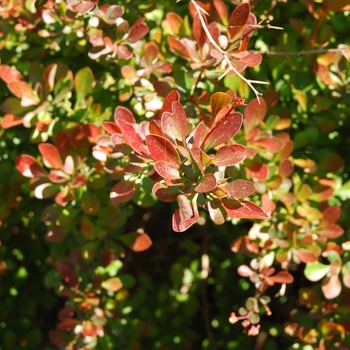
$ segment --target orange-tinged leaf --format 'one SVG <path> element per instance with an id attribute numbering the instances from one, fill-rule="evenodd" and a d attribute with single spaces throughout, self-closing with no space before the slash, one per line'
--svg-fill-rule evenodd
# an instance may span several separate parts
<path id="1" fill-rule="evenodd" d="M 226 188 L 228 189 L 229 193 L 229 198 L 234 199 L 242 199 L 249 196 L 255 192 L 256 191 L 255 186 L 251 181 L 249 181 L 241 179 L 237 179 L 227 184 Z"/>
<path id="2" fill-rule="evenodd" d="M 23 119 L 22 117 L 18 117 L 13 114 L 9 113 L 8 113 L 4 115 L 4 116 L 1 123 L 1 126 L 3 129 L 7 129 L 15 126 L 20 125 L 23 123 Z"/>
<path id="3" fill-rule="evenodd" d="M 266 103 L 264 99 L 260 97 L 259 100 L 256 98 L 249 102 L 245 110 L 244 115 L 244 122 L 245 134 L 249 134 L 251 130 L 255 127 L 257 127 L 260 123 L 265 118 L 267 109 Z"/>
<path id="4" fill-rule="evenodd" d="M 38 147 L 41 154 L 43 158 L 45 165 L 51 168 L 56 169 L 63 169 L 63 164 L 60 153 L 56 146 L 53 145 L 48 143 L 40 143 Z"/>
<path id="5" fill-rule="evenodd" d="M 230 96 L 228 94 L 220 92 L 216 92 L 211 96 L 210 101 L 212 117 L 212 121 L 214 121 L 216 116 L 220 110 L 228 104 L 230 100 Z"/>
<path id="6" fill-rule="evenodd" d="M 323 215 L 322 221 L 329 223 L 334 223 L 339 220 L 341 214 L 341 210 L 340 208 L 335 206 L 330 206 L 332 207 L 326 207 L 328 208 L 324 209 L 322 213 Z"/>
<path id="7" fill-rule="evenodd" d="M 178 35 L 180 32 L 181 28 L 183 24 L 183 18 L 179 15 L 176 13 L 172 12 L 168 12 L 166 15 L 166 21 L 168 26 L 169 26 L 172 33 L 173 34 Z"/>
<path id="8" fill-rule="evenodd" d="M 247 174 L 253 179 L 260 180 L 258 181 L 263 181 L 267 179 L 269 175 L 269 170 L 266 164 L 263 163 L 259 161 L 251 160 L 250 159 L 245 161 L 245 169 Z"/>
<path id="9" fill-rule="evenodd" d="M 285 271 L 279 271 L 278 273 L 274 275 L 269 277 L 269 279 L 273 280 L 274 283 L 287 284 L 288 284 L 292 283 L 294 279 L 292 275 L 289 272 Z"/>
<path id="10" fill-rule="evenodd" d="M 17 156 L 15 159 L 15 163 L 17 168 L 22 175 L 29 178 L 40 177 L 47 177 L 48 173 L 40 166 L 35 158 L 29 155 L 23 154 L 24 155 Z"/>
<path id="11" fill-rule="evenodd" d="M 223 205 L 228 215 L 232 218 L 252 218 L 263 219 L 268 218 L 268 216 L 262 208 L 252 202 L 248 201 L 241 203 L 243 202 L 232 201 L 234 200 L 228 200 L 224 199 L 223 201 Z"/>

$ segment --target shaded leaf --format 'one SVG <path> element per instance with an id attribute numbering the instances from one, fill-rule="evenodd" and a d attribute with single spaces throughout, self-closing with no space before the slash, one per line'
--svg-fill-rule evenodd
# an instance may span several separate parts
<path id="1" fill-rule="evenodd" d="M 84 101 L 88 94 L 90 94 L 92 90 L 94 81 L 94 77 L 93 73 L 89 67 L 84 67 L 77 72 L 74 78 L 74 86 L 76 93 L 76 97 L 77 101 L 76 101 L 78 104 Z"/>
<path id="2" fill-rule="evenodd" d="M 156 183 L 153 188 L 152 191 L 157 197 L 159 199 L 164 202 L 172 202 L 176 200 L 179 194 L 179 191 L 174 187 L 169 187 L 165 185 L 160 183 Z"/>
<path id="3" fill-rule="evenodd" d="M 269 170 L 266 164 L 262 163 L 262 162 L 249 159 L 245 161 L 245 169 L 247 174 L 252 178 L 261 181 L 263 181 L 267 179 L 269 174 Z"/>
<path id="4" fill-rule="evenodd" d="M 174 212 L 172 219 L 172 227 L 175 232 L 182 232 L 186 230 L 191 226 L 197 222 L 199 218 L 198 209 L 196 201 L 196 197 L 192 200 L 192 204 L 187 198 L 187 197 L 183 195 L 179 195 L 178 198 L 179 209 Z"/>
<path id="5" fill-rule="evenodd" d="M 78 288 L 78 283 L 79 277 L 73 266 L 67 262 L 62 260 L 60 260 L 56 262 L 56 268 L 66 283 L 70 286 L 74 288 Z"/>
<path id="6" fill-rule="evenodd" d="M 317 230 L 317 234 L 328 238 L 333 239 L 341 237 L 344 233 L 344 230 L 339 226 L 333 223 L 331 223 L 323 227 L 319 230 Z"/>
<path id="7" fill-rule="evenodd" d="M 264 99 L 260 97 L 259 100 L 256 98 L 249 102 L 245 110 L 244 115 L 244 122 L 245 134 L 249 134 L 251 130 L 255 127 L 257 127 L 260 123 L 265 117 L 267 109 L 266 103 Z"/>
<path id="8" fill-rule="evenodd" d="M 214 121 L 216 116 L 220 110 L 228 104 L 230 100 L 230 96 L 228 94 L 220 92 L 216 92 L 211 96 L 210 100 L 212 119 L 212 121 Z"/>
<path id="9" fill-rule="evenodd" d="M 210 174 L 205 174 L 201 179 L 199 183 L 194 189 L 196 192 L 200 193 L 204 193 L 213 191 L 216 187 L 217 185 L 217 181 L 215 176 L 213 175 L 215 174 L 208 173 Z"/>
<path id="10" fill-rule="evenodd" d="M 232 13 L 229 20 L 228 27 L 228 31 L 231 41 L 234 41 L 240 37 L 241 37 L 244 27 L 247 22 L 250 12 L 250 7 L 249 3 L 243 3 L 237 7 Z"/>
<path id="11" fill-rule="evenodd" d="M 130 43 L 134 43 L 141 39 L 148 33 L 149 29 L 146 23 L 145 22 L 145 18 L 143 17 L 139 17 L 131 27 L 129 33 L 127 40 Z"/>
<path id="12" fill-rule="evenodd" d="M 166 183 L 166 184 L 170 185 L 177 182 L 180 178 L 180 174 L 178 168 L 179 167 L 176 167 L 171 163 L 163 161 L 157 161 L 154 165 L 154 167 L 158 174 L 164 178 Z"/>
<path id="13" fill-rule="evenodd" d="M 211 199 L 207 201 L 208 209 L 209 214 L 212 221 L 217 225 L 222 225 L 226 220 L 226 213 L 224 209 L 219 201 L 215 199 Z"/>
<path id="14" fill-rule="evenodd" d="M 134 232 L 124 235 L 120 236 L 117 238 L 131 249 L 136 252 L 142 252 L 148 249 L 152 246 L 152 241 L 150 238 L 146 233 L 141 233 Z"/>

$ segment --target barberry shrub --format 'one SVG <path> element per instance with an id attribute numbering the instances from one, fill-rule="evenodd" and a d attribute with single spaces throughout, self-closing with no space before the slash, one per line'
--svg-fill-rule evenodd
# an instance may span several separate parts
<path id="1" fill-rule="evenodd" d="M 350 337 L 349 295 L 350 281 L 350 189 L 348 153 L 350 148 L 349 92 L 350 50 L 348 39 L 350 6 L 347 1 L 264 1 L 184 0 L 168 3 L 95 0 L 4 0 L 0 5 L 0 165 L 0 251 L 1 307 L 0 337 L 2 349 L 251 349 L 349 349 Z"/>

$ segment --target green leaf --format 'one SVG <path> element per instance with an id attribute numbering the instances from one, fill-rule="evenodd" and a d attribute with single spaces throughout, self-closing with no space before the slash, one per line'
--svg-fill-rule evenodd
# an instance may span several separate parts
<path id="1" fill-rule="evenodd" d="M 84 67 L 86 68 L 83 68 L 77 72 L 74 78 L 74 87 L 76 92 L 77 98 L 77 104 L 83 102 L 88 94 L 91 93 L 93 86 L 94 81 L 94 77 L 93 73 L 89 67 Z"/>
<path id="2" fill-rule="evenodd" d="M 311 262 L 313 263 L 308 263 L 305 268 L 304 273 L 307 279 L 313 282 L 319 281 L 320 280 L 327 275 L 327 274 L 330 270 L 330 266 L 328 265 L 323 264 L 319 262 Z"/>

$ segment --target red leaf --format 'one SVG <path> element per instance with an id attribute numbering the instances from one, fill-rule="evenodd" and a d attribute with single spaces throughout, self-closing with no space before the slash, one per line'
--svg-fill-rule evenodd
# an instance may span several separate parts
<path id="1" fill-rule="evenodd" d="M 179 191 L 174 187 L 169 187 L 165 185 L 160 183 L 156 183 L 153 187 L 152 191 L 157 197 L 159 199 L 164 202 L 172 202 L 176 200 L 179 194 Z"/>
<path id="2" fill-rule="evenodd" d="M 227 184 L 226 188 L 228 189 L 229 193 L 229 198 L 234 199 L 241 199 L 249 196 L 256 191 L 255 186 L 251 181 L 249 181 L 241 179 L 237 179 Z"/>
<path id="3" fill-rule="evenodd" d="M 114 114 L 114 120 L 117 125 L 118 125 L 118 122 L 121 121 L 126 122 L 130 124 L 135 124 L 136 122 L 136 121 L 132 112 L 128 109 L 125 107 L 119 106 L 115 109 Z"/>
<path id="4" fill-rule="evenodd" d="M 1 123 L 1 127 L 4 129 L 6 129 L 19 125 L 23 123 L 23 119 L 22 117 L 18 117 L 13 114 L 9 113 L 8 113 L 4 115 L 4 116 Z"/>
<path id="5" fill-rule="evenodd" d="M 77 325 L 81 324 L 81 321 L 73 318 L 65 318 L 65 319 L 58 323 L 57 328 L 63 331 L 66 331 L 74 329 Z"/>
<path id="6" fill-rule="evenodd" d="M 147 148 L 139 134 L 135 129 L 133 125 L 123 121 L 119 120 L 119 126 L 121 130 L 123 137 L 126 143 L 127 144 L 131 147 L 132 147 L 134 151 L 143 156 L 149 156 L 149 153 Z"/>
<path id="7" fill-rule="evenodd" d="M 242 125 L 243 118 L 240 113 L 233 113 L 221 119 L 216 123 L 213 126 L 206 137 L 201 147 L 204 151 L 215 147 L 226 142 L 234 136 L 235 136 L 240 129 Z"/>
<path id="8" fill-rule="evenodd" d="M 263 181 L 267 179 L 269 174 L 269 170 L 266 164 L 263 163 L 259 161 L 251 160 L 250 159 L 245 161 L 245 168 L 246 172 L 251 178 L 259 180 L 259 181 Z"/>
<path id="9" fill-rule="evenodd" d="M 240 62 L 249 67 L 254 67 L 260 64 L 262 60 L 262 56 L 260 54 L 252 53 L 248 53 L 246 50 L 245 53 L 240 59 L 239 57 L 239 62 Z"/>
<path id="10" fill-rule="evenodd" d="M 317 234 L 328 238 L 333 239 L 340 237 L 344 234 L 344 230 L 339 226 L 333 223 L 329 223 L 329 224 L 317 231 Z"/>
<path id="11" fill-rule="evenodd" d="M 199 50 L 203 50 L 202 49 L 207 40 L 207 36 L 205 32 L 204 31 L 203 26 L 199 18 L 199 17 L 197 13 L 194 17 L 193 21 L 192 30 L 193 36 L 196 41 L 197 45 Z M 207 22 L 205 17 L 203 17 L 204 21 Z"/>
<path id="12" fill-rule="evenodd" d="M 168 44 L 169 46 L 172 50 L 173 51 L 183 57 L 187 58 L 187 59 L 191 58 L 191 52 L 189 48 L 189 47 L 184 44 L 186 41 L 183 42 L 178 39 L 168 35 L 167 38 Z"/>
<path id="13" fill-rule="evenodd" d="M 254 144 L 271 152 L 276 153 L 277 153 L 282 150 L 285 144 L 284 145 L 283 141 L 277 138 L 271 137 L 261 137 L 254 141 Z"/>
<path id="14" fill-rule="evenodd" d="M 88 12 L 94 8 L 95 7 L 95 3 L 92 1 L 84 1 L 78 4 L 79 5 L 74 6 L 74 10 L 81 14 L 84 14 Z"/>
<path id="15" fill-rule="evenodd" d="M 65 261 L 60 260 L 56 262 L 56 268 L 61 276 L 62 276 L 65 282 L 66 283 L 70 286 L 76 288 L 78 287 L 78 283 L 79 277 L 74 268 L 74 267 L 67 262 Z"/>
<path id="16" fill-rule="evenodd" d="M 24 154 L 24 155 L 17 156 L 15 159 L 15 163 L 17 168 L 22 175 L 29 178 L 40 177 L 47 177 L 48 173 L 40 166 L 35 158 L 29 155 Z"/>
<path id="17" fill-rule="evenodd" d="M 259 100 L 256 98 L 251 101 L 247 106 L 244 113 L 244 123 L 245 133 L 248 134 L 255 127 L 259 125 L 261 121 L 265 118 L 266 112 L 267 106 L 266 108 L 266 103 L 263 98 L 260 97 Z"/>
<path id="18" fill-rule="evenodd" d="M 41 154 L 43 158 L 45 165 L 51 168 L 58 169 L 63 169 L 63 164 L 59 151 L 56 146 L 53 145 L 48 143 L 43 143 L 38 145 L 38 147 Z"/>
<path id="19" fill-rule="evenodd" d="M 187 131 L 187 117 L 185 111 L 183 107 L 179 101 L 174 101 L 172 104 L 172 111 L 173 117 L 174 127 L 177 131 L 178 137 L 178 139 L 183 141 L 184 144 L 185 142 Z"/>
<path id="20" fill-rule="evenodd" d="M 273 280 L 274 283 L 287 284 L 288 284 L 292 283 L 294 279 L 292 275 L 286 271 L 281 271 L 276 274 L 272 276 L 269 276 L 270 281 L 271 280 Z"/>
<path id="21" fill-rule="evenodd" d="M 192 200 L 191 204 L 185 195 L 178 195 L 178 201 L 180 209 L 177 209 L 174 213 L 172 219 L 172 227 L 175 232 L 182 232 L 186 230 L 191 226 L 197 222 L 199 218 L 198 209 L 195 199 Z"/>
<path id="22" fill-rule="evenodd" d="M 13 81 L 15 82 L 10 82 L 8 85 L 9 90 L 17 97 L 21 99 L 21 105 L 22 107 L 26 107 L 36 105 L 39 103 L 39 99 L 37 95 L 34 90 L 30 87 L 28 83 L 24 81 Z"/>
<path id="23" fill-rule="evenodd" d="M 168 185 L 171 185 L 179 182 L 180 178 L 180 174 L 177 166 L 176 168 L 172 163 L 161 161 L 157 161 L 154 165 L 154 167 L 158 174 L 165 179 L 165 183 Z"/>
<path id="24" fill-rule="evenodd" d="M 325 208 L 322 213 L 323 215 L 322 221 L 329 223 L 334 223 L 339 220 L 341 213 L 341 209 L 338 207 L 333 206 Z"/>
<path id="25" fill-rule="evenodd" d="M 202 122 L 200 122 L 197 126 L 192 132 L 191 135 L 192 140 L 193 138 L 192 147 L 192 148 L 195 147 L 200 148 L 201 145 L 204 141 L 209 131 L 209 130 L 206 125 Z"/>
<path id="26" fill-rule="evenodd" d="M 127 40 L 130 43 L 134 43 L 141 39 L 148 33 L 149 29 L 146 23 L 145 24 L 145 20 L 142 16 L 141 18 L 138 18 L 132 26 L 131 26 Z"/>
<path id="27" fill-rule="evenodd" d="M 123 181 L 125 180 L 121 181 L 115 185 L 113 187 L 110 194 L 110 198 L 112 203 L 117 206 L 118 205 L 122 202 L 127 202 L 132 199 L 133 196 L 135 192 L 135 185 L 133 182 L 129 181 Z"/>
<path id="28" fill-rule="evenodd" d="M 157 135 L 148 135 L 146 138 L 146 143 L 148 147 L 150 153 L 154 160 L 159 161 L 164 161 L 172 164 L 177 168 L 181 163 L 180 157 L 174 145 L 167 139 L 161 136 Z"/>
<path id="29" fill-rule="evenodd" d="M 237 164 L 243 161 L 246 157 L 246 149 L 244 146 L 240 145 L 232 145 L 228 146 L 224 146 L 220 148 L 217 152 L 215 156 L 212 160 L 212 163 L 216 165 L 217 166 L 232 166 Z"/>
<path id="30" fill-rule="evenodd" d="M 233 42 L 240 37 L 246 23 L 248 19 L 250 12 L 250 7 L 249 3 L 243 3 L 237 7 L 232 13 L 230 17 L 228 27 L 228 31 L 231 41 L 232 42 Z"/>
<path id="31" fill-rule="evenodd" d="M 230 200 L 223 200 L 223 205 L 228 215 L 232 218 L 250 218 L 263 219 L 268 218 L 268 216 L 262 208 L 255 204 L 249 201 L 247 201 L 241 204 L 238 202 Z"/>
<path id="32" fill-rule="evenodd" d="M 214 175 L 215 174 L 208 173 L 210 174 L 205 174 L 198 185 L 194 188 L 195 191 L 199 193 L 204 193 L 213 191 L 216 187 L 217 185 L 217 181 Z"/>
<path id="33" fill-rule="evenodd" d="M 82 126 L 82 130 L 83 132 L 91 143 L 95 143 L 98 136 L 102 134 L 101 129 L 97 126 L 93 124 L 89 123 L 87 124 Z"/>
<path id="34" fill-rule="evenodd" d="M 294 170 L 294 165 L 289 159 L 285 159 L 283 160 L 282 160 L 278 167 L 279 173 L 281 176 L 285 178 L 290 176 L 293 174 Z"/>
<path id="35" fill-rule="evenodd" d="M 172 105 L 174 101 L 178 101 L 180 100 L 180 96 L 178 91 L 176 90 L 174 90 L 167 95 L 165 99 L 162 107 L 159 113 L 160 118 L 164 112 L 168 112 L 171 113 L 172 111 Z"/>

